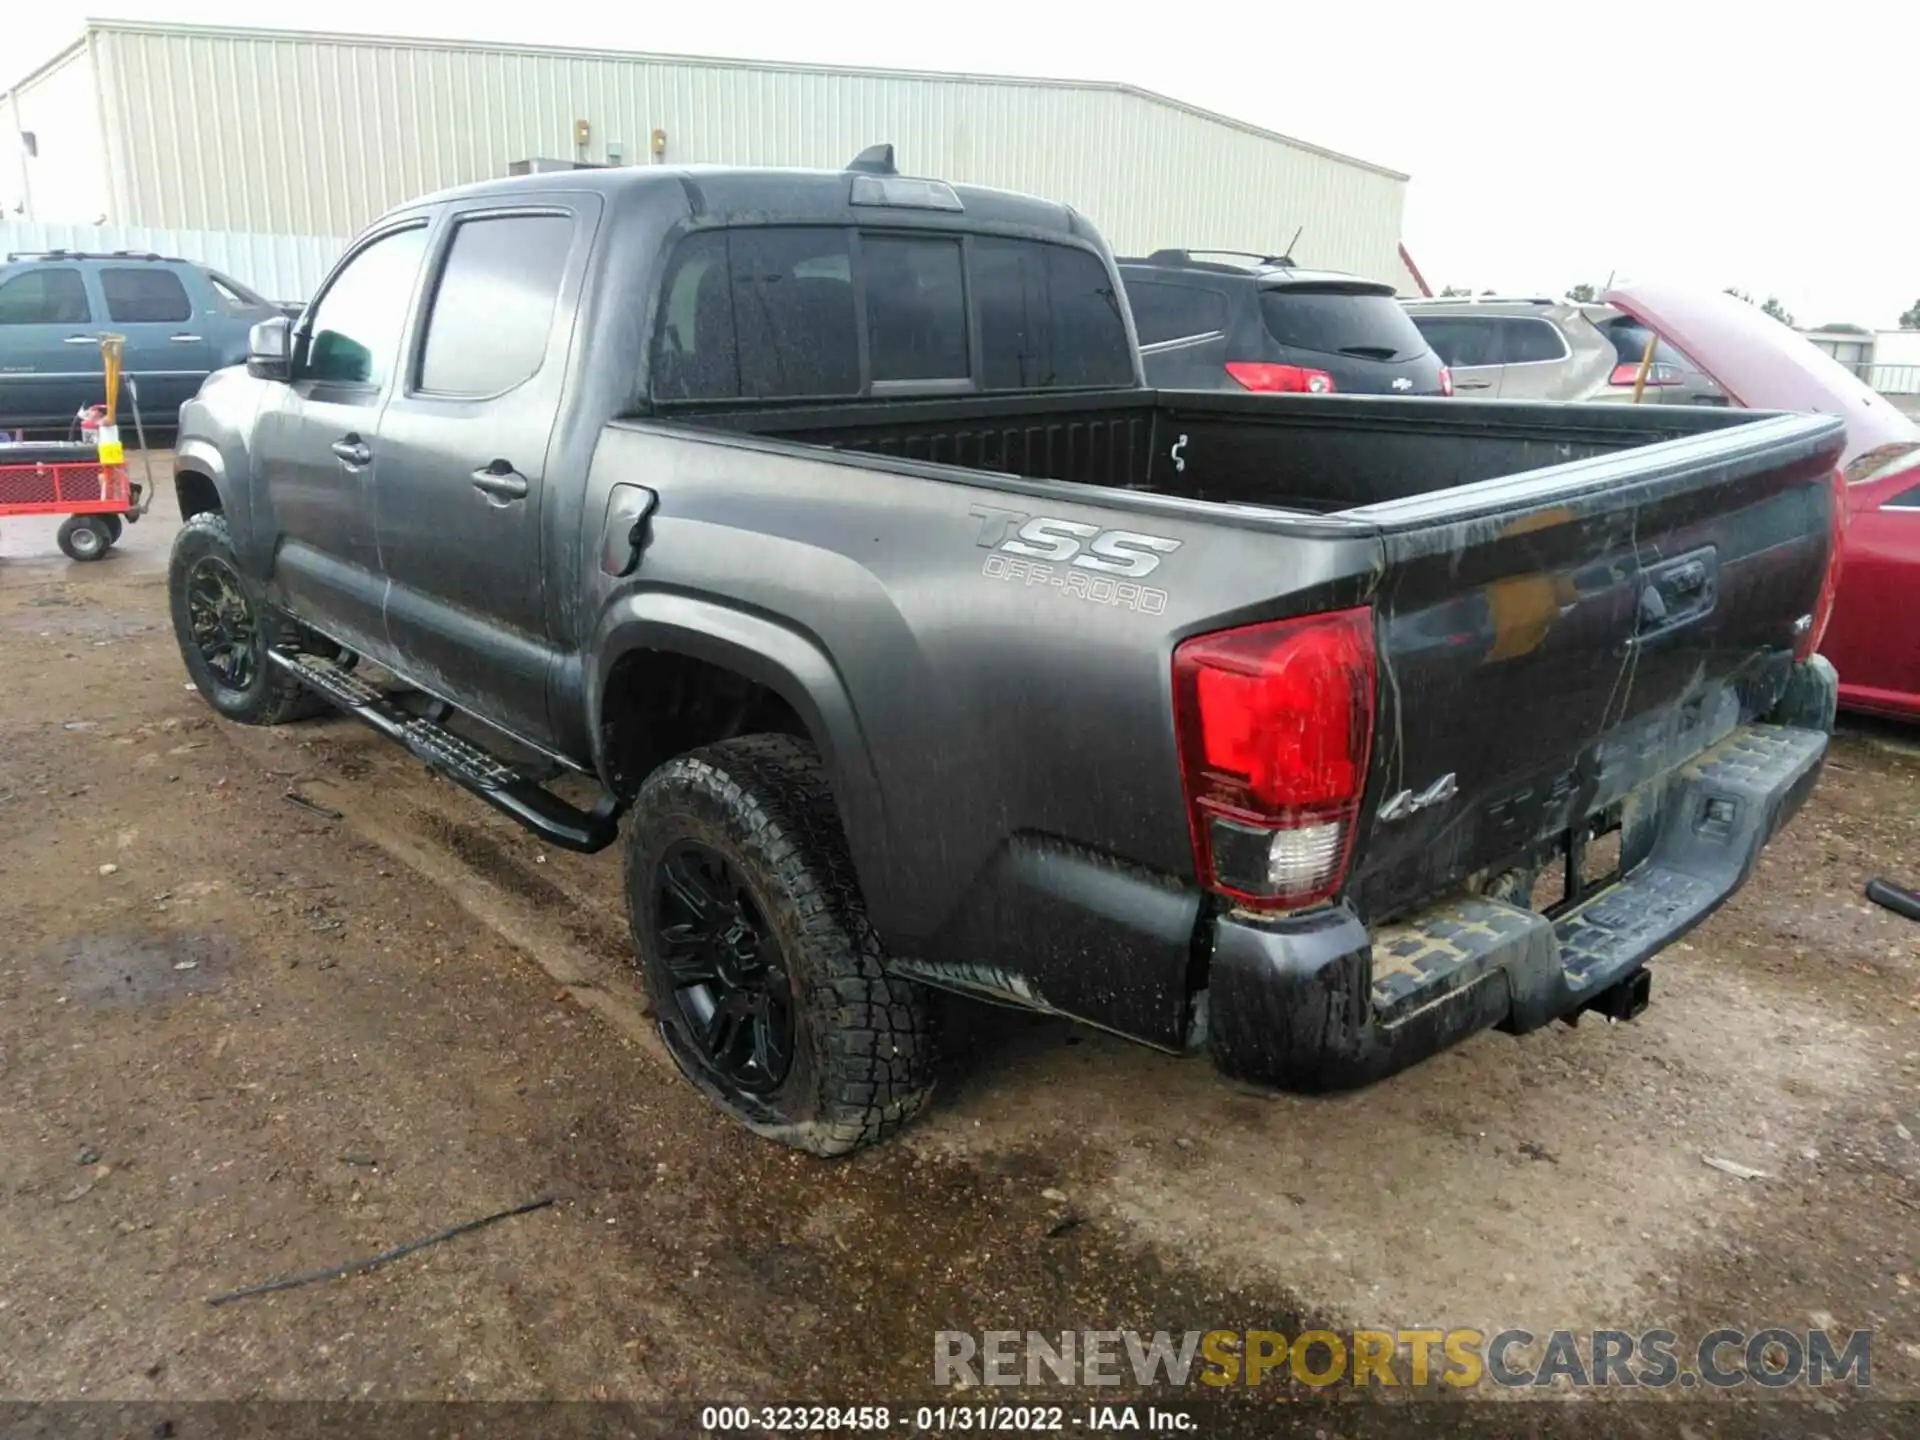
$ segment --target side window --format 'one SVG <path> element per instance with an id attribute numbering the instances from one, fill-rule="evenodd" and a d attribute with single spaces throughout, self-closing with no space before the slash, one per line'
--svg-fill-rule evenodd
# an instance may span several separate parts
<path id="1" fill-rule="evenodd" d="M 79 325 L 89 323 L 91 317 L 83 280 L 78 270 L 68 267 L 49 267 L 36 265 L 0 282 L 0 325 L 51 324 Z"/>
<path id="2" fill-rule="evenodd" d="M 1157 282 L 1129 280 L 1125 285 L 1140 345 L 1147 346 L 1227 330 L 1228 309 L 1225 297 L 1214 291 L 1191 286 Z"/>
<path id="3" fill-rule="evenodd" d="M 961 244 L 953 238 L 918 238 L 862 234 L 861 252 L 872 381 L 970 380 Z"/>
<path id="4" fill-rule="evenodd" d="M 242 314 L 264 308 L 273 308 L 271 303 L 239 282 L 216 272 L 208 271 L 207 277 L 223 310 L 230 314 Z"/>
<path id="5" fill-rule="evenodd" d="M 480 218 L 461 222 L 454 231 L 431 304 L 419 377 L 421 391 L 447 395 L 486 396 L 501 394 L 534 376 L 544 360 L 574 229 L 569 215 L 522 215 Z"/>
<path id="6" fill-rule="evenodd" d="M 180 323 L 192 316 L 192 305 L 178 275 L 156 264 L 137 267 L 103 267 L 98 273 L 110 321 L 118 323 Z"/>
<path id="7" fill-rule="evenodd" d="M 1916 485 L 1896 495 L 1883 503 L 1882 509 L 1920 510 L 1920 485 Z"/>
<path id="8" fill-rule="evenodd" d="M 682 240 L 673 258 L 655 334 L 652 391 L 657 400 L 852 396 L 861 390 L 859 337 L 856 322 L 847 231 L 828 227 L 757 227 L 697 233 Z"/>
<path id="9" fill-rule="evenodd" d="M 1113 278 L 1094 254 L 1065 245 L 980 236 L 972 244 L 973 278 L 977 287 L 985 386 L 989 389 L 1115 386 L 1132 384 L 1134 363 Z"/>
<path id="10" fill-rule="evenodd" d="M 1444 364 L 1452 368 L 1482 367 L 1503 363 L 1502 328 L 1493 317 L 1420 317 L 1416 322 L 1417 327 Z"/>
<path id="11" fill-rule="evenodd" d="M 418 225 L 386 234 L 356 253 L 310 310 L 305 320 L 307 339 L 296 377 L 332 383 L 377 386 L 384 384 L 394 364 L 416 275 L 425 249 L 426 227 Z"/>
<path id="12" fill-rule="evenodd" d="M 1552 362 L 1565 359 L 1569 353 L 1563 337 L 1550 322 L 1538 319 L 1514 318 L 1500 321 L 1500 327 L 1504 332 L 1505 364 Z"/>

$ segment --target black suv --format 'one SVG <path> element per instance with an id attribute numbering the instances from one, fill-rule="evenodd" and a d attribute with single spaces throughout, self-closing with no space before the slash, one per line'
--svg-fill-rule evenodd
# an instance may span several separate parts
<path id="1" fill-rule="evenodd" d="M 1392 286 L 1343 273 L 1299 268 L 1289 258 L 1228 251 L 1159 250 L 1143 259 L 1121 259 L 1118 264 L 1133 313 L 1148 383 L 1156 388 L 1436 395 L 1452 394 L 1448 372 L 1396 300 Z"/>

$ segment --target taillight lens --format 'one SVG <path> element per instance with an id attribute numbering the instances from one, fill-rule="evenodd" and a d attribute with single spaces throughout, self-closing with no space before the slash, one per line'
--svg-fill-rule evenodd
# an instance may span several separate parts
<path id="1" fill-rule="evenodd" d="M 1444 397 L 1452 397 L 1455 393 L 1453 379 L 1450 368 L 1442 367 L 1439 373 L 1439 393 Z"/>
<path id="2" fill-rule="evenodd" d="M 1175 716 L 1197 871 L 1203 885 L 1254 909 L 1296 908 L 1331 898 L 1343 885 L 1360 802 L 1365 788 L 1373 713 L 1375 658 L 1372 611 L 1363 607 L 1203 635 L 1179 644 L 1172 657 Z"/>
<path id="3" fill-rule="evenodd" d="M 1250 362 L 1228 362 L 1225 367 L 1228 374 L 1247 390 L 1256 392 L 1331 393 L 1335 390 L 1334 380 L 1328 372 L 1291 365 Z"/>
<path id="4" fill-rule="evenodd" d="M 1805 661 L 1817 652 L 1832 617 L 1843 560 L 1844 542 L 1850 516 L 1844 473 L 1837 467 L 1833 474 L 1830 521 L 1830 552 L 1809 631 L 1798 639 L 1795 649 L 1795 660 Z"/>
<path id="5" fill-rule="evenodd" d="M 1662 387 L 1678 384 L 1681 378 L 1680 371 L 1668 364 L 1656 363 L 1649 367 L 1646 383 L 1647 387 Z M 1617 365 L 1611 373 L 1609 384 L 1616 387 L 1633 387 L 1640 368 L 1638 363 Z"/>

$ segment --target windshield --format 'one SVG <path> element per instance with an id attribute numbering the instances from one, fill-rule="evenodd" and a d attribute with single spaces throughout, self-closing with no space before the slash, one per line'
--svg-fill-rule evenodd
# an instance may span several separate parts
<path id="1" fill-rule="evenodd" d="M 1336 288 L 1321 289 L 1290 286 L 1261 290 L 1261 309 L 1268 331 L 1277 342 L 1292 349 L 1384 361 L 1400 361 L 1427 354 L 1428 344 L 1392 294 Z"/>

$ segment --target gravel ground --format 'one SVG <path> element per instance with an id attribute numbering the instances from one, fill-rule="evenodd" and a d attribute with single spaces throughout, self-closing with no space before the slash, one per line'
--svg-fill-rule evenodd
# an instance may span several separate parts
<path id="1" fill-rule="evenodd" d="M 253 732 L 218 723 L 187 687 L 166 620 L 163 565 L 174 522 L 156 512 L 103 563 L 71 566 L 53 549 L 51 521 L 0 528 L 0 1381 L 0 1397 L 19 1399 L 888 1400 L 930 1397 L 934 1331 L 1458 1326 L 1500 1328 L 1872 1328 L 1874 1393 L 1920 1400 L 1920 1103 L 1920 930 L 1859 898 L 1867 877 L 1920 868 L 1920 733 L 1850 728 L 1815 798 L 1735 902 L 1656 965 L 1653 1006 L 1639 1022 L 1484 1037 L 1358 1096 L 1304 1100 L 1235 1089 L 1208 1069 L 1060 1023 L 955 1004 L 945 1017 L 950 1055 L 933 1111 L 900 1141 L 837 1164 L 791 1155 L 726 1124 L 670 1072 L 627 966 L 616 857 L 553 854 L 344 720 Z M 557 1202 L 365 1274 L 214 1308 L 210 1295 L 364 1255 L 471 1217 L 546 1196 Z M 1792 1433 L 1902 1432 L 1848 1392 L 1765 1412 Z M 1270 1394 L 1198 1405 L 1211 1435 L 1272 1430 Z M 1670 1433 L 1680 1410 L 1610 1406 L 1594 1433 Z M 1416 1426 L 1454 1426 L 1458 1407 L 1424 1406 Z M 1693 1433 L 1730 1434 L 1724 1404 Z M 1762 1172 L 1744 1180 L 1705 1163 L 1709 1156 Z"/>

